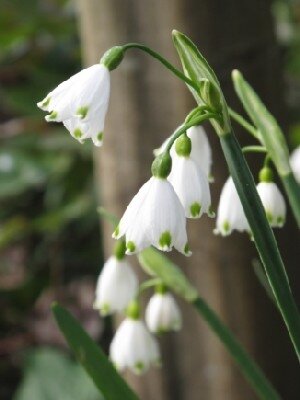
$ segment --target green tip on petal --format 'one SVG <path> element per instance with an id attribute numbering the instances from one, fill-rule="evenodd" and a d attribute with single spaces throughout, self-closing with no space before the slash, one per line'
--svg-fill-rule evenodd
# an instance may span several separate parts
<path id="1" fill-rule="evenodd" d="M 45 99 L 40 102 L 37 103 L 38 107 L 40 107 L 42 109 L 46 108 L 50 103 L 51 97 L 46 97 Z"/>
<path id="2" fill-rule="evenodd" d="M 128 253 L 134 253 L 136 249 L 136 246 L 134 242 L 132 241 L 130 241 L 126 243 L 126 248 Z"/>
<path id="3" fill-rule="evenodd" d="M 272 224 L 273 220 L 273 215 L 270 211 L 266 211 L 266 216 L 269 223 Z"/>
<path id="4" fill-rule="evenodd" d="M 215 217 L 215 213 L 212 207 L 213 206 L 209 206 L 208 211 L 208 215 L 210 218 L 214 218 Z"/>
<path id="5" fill-rule="evenodd" d="M 228 235 L 230 232 L 230 225 L 229 220 L 228 222 L 227 220 L 223 222 L 222 227 L 222 232 L 226 235 Z"/>
<path id="6" fill-rule="evenodd" d="M 103 141 L 103 132 L 99 132 L 101 133 L 98 133 L 97 138 L 98 141 L 101 142 Z"/>
<path id="7" fill-rule="evenodd" d="M 78 128 L 76 128 L 73 133 L 73 134 L 76 139 L 80 139 L 82 136 L 83 135 L 81 130 Z"/>
<path id="8" fill-rule="evenodd" d="M 52 121 L 56 119 L 58 114 L 56 111 L 52 111 L 51 114 L 50 114 L 45 117 L 46 121 Z"/>
<path id="9" fill-rule="evenodd" d="M 119 234 L 119 227 L 118 225 L 112 235 L 113 238 L 118 238 Z"/>
<path id="10" fill-rule="evenodd" d="M 184 248 L 184 253 L 186 256 L 190 256 L 192 253 L 190 250 L 188 243 L 187 242 Z"/>
<path id="11" fill-rule="evenodd" d="M 190 212 L 192 217 L 195 218 L 199 216 L 201 211 L 201 206 L 198 202 L 194 202 L 190 207 Z"/>
<path id="12" fill-rule="evenodd" d="M 139 375 L 143 373 L 145 369 L 145 364 L 141 361 L 139 361 L 134 364 L 134 370 L 137 375 Z"/>
<path id="13" fill-rule="evenodd" d="M 103 305 L 102 303 L 100 310 L 99 308 L 100 315 L 104 317 L 105 316 L 109 315 L 111 311 L 110 305 L 108 303 L 104 303 Z"/>
<path id="14" fill-rule="evenodd" d="M 172 239 L 171 235 L 169 231 L 166 231 L 162 233 L 159 239 L 159 245 L 162 250 L 169 250 L 171 246 L 172 240 Z"/>
<path id="15" fill-rule="evenodd" d="M 81 108 L 80 106 L 76 112 L 76 115 L 80 117 L 82 119 L 84 119 L 87 115 L 89 108 L 88 106 L 81 106 Z"/>
<path id="16" fill-rule="evenodd" d="M 283 226 L 285 222 L 285 218 L 283 216 L 279 216 L 278 218 L 277 216 L 277 224 L 280 228 L 281 227 Z"/>

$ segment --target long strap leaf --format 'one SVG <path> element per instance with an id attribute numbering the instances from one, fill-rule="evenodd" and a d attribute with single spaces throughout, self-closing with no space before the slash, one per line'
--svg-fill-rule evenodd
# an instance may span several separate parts
<path id="1" fill-rule="evenodd" d="M 135 393 L 131 390 L 127 384 L 117 372 L 113 365 L 109 361 L 103 352 L 83 329 L 73 316 L 65 309 L 57 304 L 53 304 L 52 310 L 57 323 L 67 342 L 80 363 L 92 379 L 99 390 L 106 400 L 139 400 Z"/>

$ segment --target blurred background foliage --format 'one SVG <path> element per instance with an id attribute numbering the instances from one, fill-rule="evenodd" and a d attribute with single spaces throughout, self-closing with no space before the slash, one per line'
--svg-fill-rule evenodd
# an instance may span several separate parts
<path id="1" fill-rule="evenodd" d="M 97 400 L 97 394 L 82 370 L 64 355 L 62 340 L 50 316 L 49 307 L 54 298 L 63 301 L 78 316 L 94 337 L 100 337 L 105 346 L 105 333 L 98 315 L 91 309 L 95 280 L 102 262 L 100 229 L 96 211 L 97 203 L 93 182 L 92 159 L 92 149 L 89 144 L 81 145 L 74 141 L 60 125 L 46 123 L 36 105 L 53 87 L 80 69 L 80 47 L 76 17 L 76 5 L 73 1 L 55 0 L 1 0 L 0 25 L 0 262 L 0 377 L 0 398 L 4 400 L 43 400 L 76 399 Z M 300 1 L 277 0 L 273 2 L 272 8 L 285 65 L 286 99 L 292 123 L 289 134 L 291 149 L 300 143 Z"/>

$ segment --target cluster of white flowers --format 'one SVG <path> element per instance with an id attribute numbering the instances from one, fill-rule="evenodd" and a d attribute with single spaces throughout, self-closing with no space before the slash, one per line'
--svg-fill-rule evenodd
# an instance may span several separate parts
<path id="1" fill-rule="evenodd" d="M 140 307 L 137 301 L 139 290 L 138 279 L 124 254 L 135 254 L 152 245 L 163 251 L 170 251 L 173 247 L 187 256 L 191 254 L 188 244 L 186 228 L 186 218 L 199 218 L 205 213 L 213 217 L 209 184 L 211 177 L 211 166 L 212 162 L 211 149 L 204 129 L 199 125 L 190 128 L 174 141 L 171 136 L 156 153 L 156 157 L 152 165 L 152 176 L 140 189 L 128 206 L 113 235 L 118 241 L 113 255 L 105 263 L 97 282 L 94 306 L 103 316 L 110 315 L 116 312 L 125 313 L 126 317 L 117 330 L 110 347 L 110 357 L 119 370 L 127 368 L 138 374 L 145 372 L 150 366 L 159 364 L 160 360 L 159 346 L 153 334 L 163 332 L 180 330 L 182 322 L 180 311 L 171 293 L 162 285 L 158 285 L 146 308 L 145 323 L 141 319 Z M 108 105 L 110 92 L 110 70 L 116 67 L 124 55 L 121 47 L 116 47 L 107 52 L 100 63 L 83 70 L 61 84 L 47 95 L 38 105 L 43 110 L 49 113 L 46 117 L 47 121 L 62 122 L 74 138 L 82 142 L 90 137 L 96 146 L 102 145 L 104 121 Z M 215 232 L 224 236 L 228 235 L 234 230 L 251 232 L 232 178 L 229 176 L 222 190 L 218 210 Z M 257 189 L 271 227 L 281 227 L 285 221 L 286 209 L 284 199 L 273 179 L 271 170 L 265 166 L 261 172 Z M 300 183 L 300 147 L 291 155 L 291 166 L 296 177 Z"/>
<path id="2" fill-rule="evenodd" d="M 186 218 L 200 218 L 203 213 L 213 216 L 211 209 L 211 201 L 209 185 L 209 176 L 211 164 L 211 153 L 206 134 L 202 128 L 198 126 L 190 129 L 176 140 L 170 154 L 164 150 L 157 156 L 152 166 L 153 175 L 141 188 L 129 204 L 113 236 L 117 240 L 125 235 L 126 241 L 127 254 L 134 254 L 152 245 L 163 251 L 169 251 L 174 247 L 187 256 L 191 254 L 187 241 L 186 224 Z M 199 154 L 203 155 L 200 163 L 196 161 Z"/>
<path id="3" fill-rule="evenodd" d="M 97 282 L 94 308 L 98 310 L 102 316 L 110 315 L 116 312 L 125 313 L 126 317 L 117 330 L 110 347 L 110 357 L 117 369 L 121 371 L 127 368 L 138 374 L 146 372 L 151 365 L 160 365 L 160 353 L 157 339 L 151 334 L 172 331 L 178 331 L 181 327 L 181 314 L 173 296 L 169 293 L 163 285 L 158 285 L 156 289 L 156 293 L 151 297 L 145 312 L 146 325 L 140 318 L 140 307 L 137 301 L 138 289 L 138 280 L 125 255 L 125 243 L 119 240 L 115 249 L 115 254 L 106 261 Z"/>
<path id="4" fill-rule="evenodd" d="M 229 235 L 233 230 L 251 232 L 250 227 L 247 220 L 240 200 L 232 179 L 230 176 L 224 185 L 221 193 L 217 216 L 216 228 L 214 232 L 223 236 Z M 260 171 L 259 178 L 260 182 L 256 186 L 258 194 L 261 200 L 266 213 L 267 219 L 272 227 L 282 227 L 285 221 L 286 215 L 286 206 L 284 198 L 277 185 L 273 181 L 273 175 L 271 170 L 267 166 Z"/>

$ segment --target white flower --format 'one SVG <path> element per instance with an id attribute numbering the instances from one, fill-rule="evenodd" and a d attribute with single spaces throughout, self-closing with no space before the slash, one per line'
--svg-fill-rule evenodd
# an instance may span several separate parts
<path id="1" fill-rule="evenodd" d="M 149 329 L 152 332 L 158 333 L 172 330 L 176 331 L 180 329 L 182 325 L 181 313 L 177 305 L 173 296 L 169 293 L 155 293 L 151 298 L 147 306 L 145 316 L 146 322 Z"/>
<path id="2" fill-rule="evenodd" d="M 102 64 L 96 64 L 88 68 L 84 69 L 59 85 L 47 95 L 45 99 L 37 104 L 42 110 L 49 112 L 46 117 L 46 121 L 63 122 L 67 129 L 70 131 L 71 135 L 81 142 L 90 137 L 97 146 L 101 145 L 102 141 L 104 122 L 109 100 L 110 90 L 110 74 L 108 69 Z"/>
<path id="3" fill-rule="evenodd" d="M 233 181 L 231 177 L 229 177 L 223 187 L 221 193 L 220 200 L 218 208 L 216 226 L 215 233 L 225 236 L 229 235 L 233 230 L 244 231 L 250 231 L 250 228 L 244 213 L 243 208 L 241 203 Z"/>
<path id="4" fill-rule="evenodd" d="M 93 308 L 98 309 L 102 315 L 108 315 L 118 311 L 123 311 L 136 294 L 138 289 L 138 280 L 129 263 L 125 260 L 118 260 L 115 256 L 111 256 L 105 263 L 97 282 L 96 291 L 96 297 Z"/>
<path id="5" fill-rule="evenodd" d="M 274 182 L 260 182 L 257 186 L 257 190 L 263 204 L 269 222 L 272 227 L 282 227 L 285 221 L 286 213 L 286 207 L 284 199 L 277 186 Z"/>
<path id="6" fill-rule="evenodd" d="M 290 164 L 293 172 L 298 183 L 300 184 L 300 146 L 299 146 L 291 153 L 290 160 Z"/>
<path id="7" fill-rule="evenodd" d="M 192 148 L 190 156 L 194 161 L 207 176 L 209 176 L 211 172 L 212 159 L 211 148 L 205 131 L 202 126 L 195 126 L 187 129 L 187 136 L 191 139 L 192 143 Z"/>
<path id="8" fill-rule="evenodd" d="M 128 206 L 122 218 L 118 227 L 112 236 L 117 239 L 125 235 L 126 239 L 127 254 L 132 254 L 140 251 L 152 245 L 163 251 L 170 251 L 173 246 L 179 251 L 189 256 L 190 254 L 187 243 L 186 223 L 184 210 L 171 184 L 165 179 L 158 178 L 152 176 L 140 189 Z"/>
<path id="9" fill-rule="evenodd" d="M 138 374 L 144 373 L 152 365 L 160 365 L 160 354 L 157 341 L 147 329 L 144 323 L 140 320 L 138 320 L 127 318 L 122 322 L 117 331 L 110 346 L 110 357 L 118 370 L 123 370 L 127 368 Z"/>
<path id="10" fill-rule="evenodd" d="M 172 158 L 173 159 L 172 170 L 168 178 L 172 184 L 177 195 L 185 211 L 185 216 L 188 218 L 199 218 L 203 213 L 207 213 L 213 215 L 211 212 L 211 200 L 208 177 L 194 161 L 190 156 L 181 156 L 174 154 Z"/>

